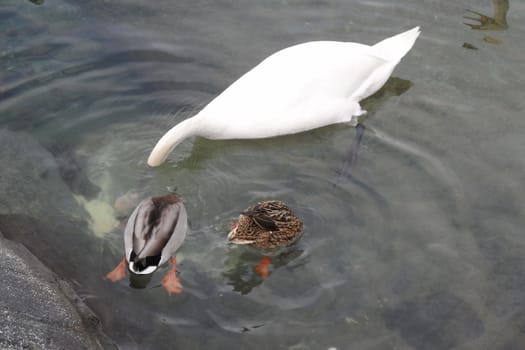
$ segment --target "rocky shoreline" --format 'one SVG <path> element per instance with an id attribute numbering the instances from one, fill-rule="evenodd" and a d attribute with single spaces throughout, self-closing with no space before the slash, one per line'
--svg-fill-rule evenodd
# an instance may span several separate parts
<path id="1" fill-rule="evenodd" d="M 81 300 L 70 285 L 46 267 L 21 244 L 7 240 L 2 236 L 0 240 L 0 264 L 3 278 L 2 285 L 3 292 L 0 301 L 2 316 L 0 320 L 0 348 L 7 350 L 16 349 L 113 349 L 117 348 L 101 330 L 99 320 L 93 313 Z"/>
<path id="2" fill-rule="evenodd" d="M 102 332 L 99 319 L 80 298 L 67 280 L 85 259 L 78 252 L 93 249 L 97 241 L 88 228 L 89 217 L 83 208 L 75 201 L 71 188 L 62 174 L 59 160 L 28 134 L 0 129 L 0 181 L 0 270 L 3 276 L 0 303 L 2 314 L 0 321 L 0 349 L 117 349 L 116 345 Z"/>

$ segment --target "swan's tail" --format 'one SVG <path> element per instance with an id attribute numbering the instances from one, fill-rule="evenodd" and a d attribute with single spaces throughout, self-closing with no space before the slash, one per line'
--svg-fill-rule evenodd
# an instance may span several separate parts
<path id="1" fill-rule="evenodd" d="M 411 49 L 414 44 L 420 33 L 419 26 L 407 31 L 388 38 L 381 41 L 372 46 L 374 54 L 391 62 L 399 62 L 404 55 Z"/>

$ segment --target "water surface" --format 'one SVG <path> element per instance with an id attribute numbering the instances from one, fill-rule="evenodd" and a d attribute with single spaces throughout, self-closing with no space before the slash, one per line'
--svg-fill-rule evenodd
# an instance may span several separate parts
<path id="1" fill-rule="evenodd" d="M 2 187 L 2 225 L 77 289 L 79 294 L 101 319 L 103 329 L 123 349 L 209 349 L 232 348 L 267 349 L 519 349 L 525 340 L 525 243 L 524 228 L 525 120 L 523 116 L 525 4 L 511 1 L 506 30 L 478 31 L 462 24 L 466 8 L 492 16 L 494 4 L 490 1 L 443 2 L 439 1 L 166 1 L 46 1 L 39 6 L 29 1 L 5 0 L 0 6 L 0 126 L 50 151 L 23 159 L 30 148 L 17 149 L 4 168 L 19 172 L 27 193 Z M 423 32 L 412 51 L 400 63 L 384 90 L 363 104 L 370 111 L 355 163 L 347 168 L 348 153 L 357 136 L 354 127 L 335 125 L 300 134 L 264 140 L 234 141 L 186 140 L 162 167 L 151 169 L 145 164 L 150 149 L 166 129 L 194 113 L 248 69 L 276 50 L 307 40 L 348 40 L 371 44 L 420 24 Z M 184 197 L 192 230 L 177 256 L 184 294 L 168 296 L 159 283 L 167 268 L 156 273 L 145 289 L 130 289 L 128 280 L 113 284 L 101 278 L 124 254 L 113 202 L 129 191 L 141 198 L 175 189 Z M 229 246 L 226 241 L 229 224 L 247 205 L 274 197 L 287 202 L 305 223 L 305 234 L 297 244 L 274 255 L 272 274 L 264 281 L 252 270 L 264 254 L 247 247 Z M 61 166 L 62 172 L 39 171 L 34 181 L 24 180 L 44 158 Z M 26 204 L 48 197 L 47 205 L 14 205 L 14 196 Z M 69 186 L 45 179 L 58 174 Z M 70 223 L 56 224 L 65 217 L 72 217 Z"/>

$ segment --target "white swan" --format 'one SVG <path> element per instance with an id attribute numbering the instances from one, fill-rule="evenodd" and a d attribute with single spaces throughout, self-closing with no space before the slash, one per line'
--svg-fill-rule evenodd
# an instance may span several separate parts
<path id="1" fill-rule="evenodd" d="M 412 47 L 420 33 L 419 26 L 410 30 L 386 39 L 372 46 L 349 42 L 321 41 L 309 42 L 286 48 L 271 55 L 232 84 L 206 106 L 196 115 L 179 123 L 162 136 L 152 151 L 148 159 L 148 165 L 153 166 L 161 165 L 178 143 L 190 136 L 199 136 L 211 139 L 242 139 L 263 138 L 300 132 L 335 123 L 351 122 L 356 126 L 357 120 L 353 117 L 367 113 L 359 106 L 359 101 L 373 94 L 383 86 L 400 60 Z"/>

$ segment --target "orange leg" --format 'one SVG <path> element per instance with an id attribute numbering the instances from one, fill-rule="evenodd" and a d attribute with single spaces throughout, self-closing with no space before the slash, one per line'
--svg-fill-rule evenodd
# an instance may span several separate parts
<path id="1" fill-rule="evenodd" d="M 161 283 L 167 291 L 170 296 L 172 293 L 179 294 L 183 291 L 183 287 L 181 283 L 176 274 L 176 259 L 172 257 L 171 256 L 170 261 L 172 265 L 171 269 L 169 271 L 164 277 L 161 282 Z"/>
<path id="2" fill-rule="evenodd" d="M 126 260 L 124 257 L 115 268 L 105 276 L 105 279 L 108 279 L 112 281 L 112 282 L 116 282 L 122 279 L 126 276 Z"/>
<path id="3" fill-rule="evenodd" d="M 269 266 L 271 265 L 271 261 L 269 257 L 265 256 L 255 267 L 255 271 L 258 275 L 264 279 L 268 277 L 270 275 Z"/>

